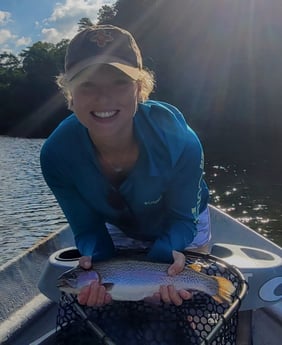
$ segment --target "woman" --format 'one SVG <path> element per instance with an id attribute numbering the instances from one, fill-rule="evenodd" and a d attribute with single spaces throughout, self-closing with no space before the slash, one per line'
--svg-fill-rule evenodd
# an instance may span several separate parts
<path id="1" fill-rule="evenodd" d="M 185 258 L 181 251 L 186 249 L 205 250 L 210 238 L 209 216 L 207 207 L 208 191 L 203 178 L 203 154 L 201 145 L 196 135 L 186 123 L 181 113 L 173 106 L 165 103 L 147 100 L 153 89 L 154 81 L 152 73 L 143 69 L 141 55 L 137 45 L 130 33 L 117 27 L 108 25 L 93 27 L 83 30 L 73 38 L 68 47 L 65 60 L 65 74 L 58 77 L 58 83 L 66 96 L 70 108 L 74 113 L 62 122 L 46 141 L 41 151 L 41 161 L 42 171 L 46 181 L 57 199 L 73 231 L 77 247 L 82 255 L 80 265 L 88 269 L 93 261 L 108 259 L 114 255 L 115 247 L 111 233 L 118 232 L 126 238 L 132 238 L 135 242 L 149 247 L 148 260 L 167 262 L 171 263 L 167 274 L 174 275 L 184 270 Z M 78 297 L 79 303 L 91 306 L 100 306 L 111 302 L 111 297 L 99 283 L 94 282 L 90 286 L 85 288 Z M 173 286 L 162 286 L 153 299 L 179 305 L 185 300 L 191 298 L 191 294 L 186 290 L 176 291 Z"/>

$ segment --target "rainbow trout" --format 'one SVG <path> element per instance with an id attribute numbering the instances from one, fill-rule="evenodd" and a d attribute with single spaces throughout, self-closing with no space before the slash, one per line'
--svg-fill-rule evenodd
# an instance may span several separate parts
<path id="1" fill-rule="evenodd" d="M 106 290 L 111 294 L 113 300 L 122 301 L 138 301 L 150 296 L 159 291 L 160 285 L 173 285 L 178 290 L 183 289 L 200 291 L 212 296 L 218 303 L 231 303 L 231 295 L 234 293 L 235 289 L 232 283 L 224 277 L 210 276 L 199 272 L 200 266 L 195 264 L 189 265 L 179 274 L 173 277 L 168 275 L 167 272 L 169 265 L 161 263 L 155 263 L 144 261 L 114 259 L 103 262 L 98 262 L 93 265 L 92 269 L 86 270 L 78 266 L 65 272 L 59 277 L 57 286 L 61 291 L 72 294 L 78 294 L 83 287 L 89 285 L 92 281 L 96 280 L 105 286 Z"/>

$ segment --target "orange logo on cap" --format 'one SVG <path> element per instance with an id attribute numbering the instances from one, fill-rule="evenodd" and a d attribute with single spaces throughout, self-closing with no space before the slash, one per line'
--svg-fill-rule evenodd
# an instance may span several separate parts
<path id="1" fill-rule="evenodd" d="M 110 32 L 106 32 L 103 30 L 99 30 L 99 31 L 94 33 L 93 37 L 91 37 L 90 41 L 92 42 L 96 42 L 98 47 L 105 47 L 107 43 L 112 41 L 114 40 Z"/>

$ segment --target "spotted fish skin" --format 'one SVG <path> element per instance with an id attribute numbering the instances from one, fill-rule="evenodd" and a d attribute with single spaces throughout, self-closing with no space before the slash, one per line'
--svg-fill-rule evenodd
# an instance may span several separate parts
<path id="1" fill-rule="evenodd" d="M 198 272 L 191 268 L 187 267 L 179 274 L 175 276 L 169 276 L 167 272 L 169 265 L 161 263 L 155 263 L 144 261 L 115 259 L 103 262 L 96 262 L 90 270 L 85 270 L 79 266 L 64 273 L 58 280 L 58 288 L 62 291 L 74 294 L 78 294 L 83 287 L 90 284 L 94 279 L 104 285 L 114 300 L 123 301 L 138 301 L 150 296 L 159 291 L 160 285 L 173 285 L 178 290 L 184 289 L 187 290 L 194 290 L 203 292 L 211 296 L 219 302 L 231 302 L 231 296 L 235 289 L 232 283 L 223 277 L 211 276 Z"/>

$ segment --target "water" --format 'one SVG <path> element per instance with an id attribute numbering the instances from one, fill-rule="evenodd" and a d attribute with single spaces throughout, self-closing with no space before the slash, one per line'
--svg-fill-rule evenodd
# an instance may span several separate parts
<path id="1" fill-rule="evenodd" d="M 27 249 L 34 244 L 40 239 L 56 229 L 64 223 L 65 219 L 54 198 L 46 185 L 41 174 L 39 162 L 39 155 L 40 149 L 43 143 L 43 139 L 24 139 L 4 137 L 0 137 L 0 238 L 1 248 L 0 265 L 20 254 L 23 250 Z"/>
<path id="2" fill-rule="evenodd" d="M 63 225 L 66 221 L 55 199 L 45 183 L 41 174 L 39 159 L 40 149 L 44 141 L 43 139 L 27 139 L 0 137 L 0 238 L 1 248 L 0 265 L 20 254 L 38 241 Z M 206 178 L 211 191 L 211 202 L 215 205 L 251 227 L 260 233 L 282 246 L 282 185 L 280 177 L 270 176 L 261 170 L 253 166 L 236 165 L 227 163 L 219 164 L 208 162 L 206 166 Z"/>
<path id="3" fill-rule="evenodd" d="M 255 164 L 242 165 L 234 164 L 217 165 L 208 163 L 206 169 L 207 173 L 207 181 L 209 185 L 211 196 L 211 203 L 277 244 L 282 246 L 282 184 L 281 175 L 272 170 L 268 162 L 259 165 Z"/>

